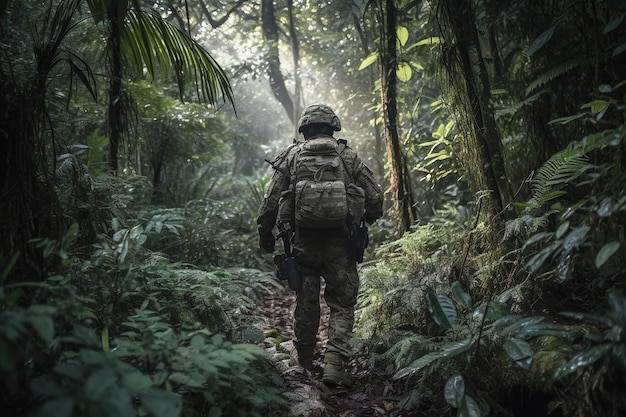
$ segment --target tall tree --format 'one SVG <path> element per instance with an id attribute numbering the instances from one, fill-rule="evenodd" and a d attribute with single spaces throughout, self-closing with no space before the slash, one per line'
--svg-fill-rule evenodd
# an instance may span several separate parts
<path id="1" fill-rule="evenodd" d="M 142 9 L 138 0 L 87 0 L 93 16 L 97 23 L 103 23 L 107 26 L 108 54 L 110 65 L 109 107 L 110 163 L 110 170 L 117 173 L 119 146 L 123 137 L 124 126 L 124 106 L 127 101 L 122 84 L 124 70 L 138 74 L 145 68 L 153 77 L 159 72 L 164 75 L 172 74 L 178 84 L 181 98 L 183 98 L 186 85 L 194 84 L 197 98 L 215 105 L 221 96 L 226 101 L 233 102 L 231 87 L 223 70 L 208 52 L 181 30 L 168 23 L 159 15 L 149 10 Z M 123 68 L 124 59 L 129 63 L 128 68 Z"/>
<path id="2" fill-rule="evenodd" d="M 402 149 L 398 129 L 397 77 L 396 68 L 398 62 L 397 51 L 397 24 L 396 7 L 393 0 L 378 0 L 377 7 L 379 16 L 380 40 L 380 63 L 381 99 L 386 147 L 386 154 L 388 162 L 390 187 L 388 191 L 392 198 L 392 206 L 397 229 L 403 231 L 408 230 L 415 220 L 414 203 L 409 178 L 406 172 L 405 158 Z"/>
<path id="3" fill-rule="evenodd" d="M 467 171 L 474 174 L 473 183 L 478 191 L 487 191 L 485 205 L 491 218 L 502 212 L 504 208 L 512 199 L 508 186 L 500 137 L 496 124 L 491 99 L 491 91 L 490 82 L 480 45 L 472 0 L 442 0 L 440 4 L 441 15 L 450 31 L 443 33 L 448 47 L 453 46 L 452 53 L 445 61 L 447 65 L 449 83 L 457 91 L 454 95 L 459 110 L 456 115 L 466 115 L 459 123 L 468 140 L 469 153 L 476 151 L 477 160 L 468 159 L 475 167 Z"/>
<path id="4" fill-rule="evenodd" d="M 0 212 L 2 235 L 8 237 L 1 242 L 2 261 L 6 260 L 15 254 L 20 254 L 13 276 L 39 280 L 46 276 L 46 260 L 41 257 L 32 242 L 34 238 L 59 239 L 65 227 L 64 218 L 54 192 L 54 173 L 57 145 L 51 120 L 52 113 L 63 106 L 49 106 L 47 93 L 51 83 L 70 78 L 69 86 L 79 79 L 95 97 L 95 72 L 92 68 L 100 63 L 89 63 L 76 52 L 81 45 L 69 44 L 71 31 L 85 27 L 77 24 L 76 17 L 83 0 L 61 0 L 47 3 L 47 10 L 38 2 L 11 2 L 0 10 L 2 37 L 14 41 L 1 43 L 0 77 L 2 93 L 0 100 L 0 152 L 4 162 L 0 179 L 2 202 Z M 112 48 L 110 98 L 111 149 L 117 148 L 124 119 L 121 104 L 123 97 L 123 63 L 129 63 L 126 69 L 140 74 L 145 67 L 152 76 L 174 74 L 182 90 L 186 84 L 195 85 L 196 98 L 211 103 L 217 103 L 220 97 L 232 103 L 230 85 L 223 71 L 208 52 L 181 31 L 168 24 L 158 15 L 140 9 L 137 0 L 90 0 L 88 3 L 97 22 L 107 22 Z M 111 157 L 113 171 L 117 169 L 117 151 Z M 35 28 L 27 34 L 23 32 L 23 27 Z M 67 70 L 63 72 L 61 64 L 67 64 Z"/>
<path id="5" fill-rule="evenodd" d="M 294 104 L 285 84 L 285 81 L 280 68 L 279 45 L 279 30 L 276 19 L 273 0 L 262 0 L 262 28 L 264 36 L 268 49 L 268 74 L 270 86 L 274 96 L 284 108 L 290 120 L 294 123 L 298 120 L 295 114 Z"/>
<path id="6" fill-rule="evenodd" d="M 9 257 L 17 256 L 17 262 L 4 283 L 19 279 L 40 280 L 46 276 L 46 261 L 40 254 L 32 240 L 41 237 L 57 238 L 64 228 L 64 218 L 54 190 L 54 168 L 56 155 L 48 153 L 49 148 L 56 149 L 56 137 L 49 132 L 50 115 L 47 103 L 47 92 L 62 64 L 94 93 L 94 84 L 93 74 L 79 55 L 66 46 L 66 41 L 75 23 L 75 18 L 82 0 L 67 0 L 45 6 L 32 2 L 13 2 L 0 9 L 0 32 L 4 41 L 0 46 L 0 155 L 2 161 L 0 175 L 0 232 L 3 237 L 0 244 L 0 270 L 7 266 Z M 32 16 L 41 16 L 41 20 L 34 22 L 30 20 Z M 24 31 L 25 27 L 34 28 L 29 34 Z"/>

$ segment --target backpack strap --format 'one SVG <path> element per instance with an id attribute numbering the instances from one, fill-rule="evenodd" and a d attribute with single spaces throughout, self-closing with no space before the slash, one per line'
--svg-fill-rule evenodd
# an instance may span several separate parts
<path id="1" fill-rule="evenodd" d="M 342 138 L 338 138 L 340 139 L 337 139 L 338 147 L 337 152 L 344 166 L 344 171 L 347 172 L 347 173 L 352 184 L 356 182 L 352 173 L 349 169 L 342 155 L 343 151 L 346 149 L 347 145 L 347 140 Z"/>
<path id="2" fill-rule="evenodd" d="M 347 140 L 345 139 L 339 138 L 341 139 L 337 139 L 338 147 L 338 148 L 337 152 L 341 155 L 347 146 Z"/>

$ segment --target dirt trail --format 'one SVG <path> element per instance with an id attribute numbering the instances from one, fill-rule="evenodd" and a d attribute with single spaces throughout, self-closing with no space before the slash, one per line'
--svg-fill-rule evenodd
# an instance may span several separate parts
<path id="1" fill-rule="evenodd" d="M 318 343 L 314 359 L 314 369 L 310 373 L 297 366 L 293 366 L 293 362 L 288 359 L 293 347 L 292 340 L 293 334 L 292 320 L 295 295 L 292 291 L 287 289 L 264 295 L 258 306 L 258 314 L 264 317 L 261 327 L 265 332 L 281 335 L 266 340 L 265 347 L 271 357 L 277 358 L 274 363 L 283 376 L 290 392 L 294 394 L 290 417 L 367 417 L 372 416 L 407 417 L 431 415 L 421 407 L 418 411 L 402 411 L 399 407 L 403 396 L 401 391 L 406 388 L 400 382 L 394 381 L 382 370 L 370 367 L 367 358 L 367 352 L 363 349 L 353 357 L 350 363 L 350 370 L 355 379 L 354 385 L 348 390 L 333 390 L 327 387 L 321 382 L 322 364 L 320 353 L 322 342 Z M 325 340 L 327 332 L 328 309 L 323 303 L 320 330 L 320 340 Z M 423 398 L 427 400 L 427 393 Z"/>

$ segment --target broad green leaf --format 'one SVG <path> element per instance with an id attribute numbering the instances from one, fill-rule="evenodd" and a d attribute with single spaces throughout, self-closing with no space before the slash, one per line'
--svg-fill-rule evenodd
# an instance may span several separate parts
<path id="1" fill-rule="evenodd" d="M 565 339 L 573 339 L 576 335 L 576 334 L 559 325 L 547 323 L 540 323 L 536 324 L 532 324 L 523 326 L 517 334 L 518 337 L 550 336 Z"/>
<path id="2" fill-rule="evenodd" d="M 569 221 L 566 221 L 560 225 L 557 230 L 555 235 L 556 239 L 560 239 L 565 233 L 569 227 L 570 223 Z"/>
<path id="3" fill-rule="evenodd" d="M 204 337 L 199 334 L 197 334 L 192 337 L 190 344 L 191 348 L 197 351 L 200 351 L 205 345 Z"/>
<path id="4" fill-rule="evenodd" d="M 55 373 L 64 376 L 68 377 L 76 381 L 79 381 L 83 379 L 82 368 L 76 364 L 62 363 L 58 363 L 54 368 Z"/>
<path id="5" fill-rule="evenodd" d="M 518 318 L 515 321 L 511 320 L 503 321 L 499 321 L 498 324 L 501 325 L 508 322 L 509 324 L 508 326 L 502 329 L 502 333 L 506 335 L 511 335 L 516 334 L 526 327 L 530 325 L 534 325 L 543 322 L 544 318 L 540 316 L 523 317 L 519 316 L 507 316 Z"/>
<path id="6" fill-rule="evenodd" d="M 148 376 L 138 371 L 132 371 L 134 372 L 124 373 L 122 377 L 122 384 L 133 392 L 135 393 L 144 391 L 152 387 L 153 385 L 152 379 Z"/>
<path id="7" fill-rule="evenodd" d="M 397 67 L 396 69 L 396 73 L 399 80 L 403 82 L 406 82 L 410 80 L 412 76 L 412 70 L 411 65 L 405 62 L 400 62 Z"/>
<path id="8" fill-rule="evenodd" d="M 412 374 L 417 371 L 427 366 L 436 360 L 441 359 L 444 355 L 439 351 L 431 352 L 421 357 L 406 367 L 402 368 L 395 373 L 393 379 L 400 379 L 407 376 Z"/>
<path id="9" fill-rule="evenodd" d="M 497 301 L 489 301 L 486 313 L 486 320 L 489 322 L 494 321 L 511 314 L 508 306 L 504 303 Z"/>
<path id="10" fill-rule="evenodd" d="M 525 249 L 526 247 L 531 245 L 540 241 L 548 240 L 554 236 L 554 232 L 540 232 L 535 234 L 525 241 L 523 245 L 522 249 Z"/>
<path id="11" fill-rule="evenodd" d="M 81 349 L 79 353 L 81 359 L 85 364 L 94 365 L 98 365 L 104 363 L 104 357 L 102 352 L 89 349 Z"/>
<path id="12" fill-rule="evenodd" d="M 48 417 L 52 416 L 57 417 L 71 417 L 75 414 L 73 413 L 74 405 L 74 400 L 70 397 L 62 397 L 55 400 L 48 402 L 44 403 L 43 407 L 40 407 L 35 416 L 38 417 Z"/>
<path id="13" fill-rule="evenodd" d="M 473 398 L 468 395 L 465 395 L 457 413 L 457 417 L 482 417 L 482 414 L 480 408 L 477 403 Z"/>
<path id="14" fill-rule="evenodd" d="M 54 336 L 54 323 L 52 318 L 48 316 L 35 315 L 33 316 L 29 316 L 28 319 L 29 323 L 33 326 L 43 341 L 47 344 L 51 342 Z"/>
<path id="15" fill-rule="evenodd" d="M 551 38 L 554 32 L 555 27 L 553 26 L 538 36 L 532 43 L 528 49 L 528 56 L 531 56 L 545 45 Z"/>
<path id="16" fill-rule="evenodd" d="M 468 339 L 458 342 L 454 342 L 443 347 L 442 350 L 431 352 L 419 358 L 408 366 L 399 370 L 393 377 L 395 379 L 400 379 L 410 375 L 426 367 L 437 360 L 445 358 L 451 358 L 466 352 L 472 345 L 472 342 Z"/>
<path id="17" fill-rule="evenodd" d="M 595 100 L 584 104 L 580 107 L 581 109 L 588 108 L 590 109 L 591 113 L 596 114 L 608 108 L 610 103 L 608 101 L 604 100 Z"/>
<path id="18" fill-rule="evenodd" d="M 604 344 L 598 345 L 592 347 L 587 350 L 580 353 L 575 356 L 568 362 L 556 371 L 554 377 L 557 380 L 578 370 L 589 366 L 599 359 L 611 349 L 614 345 L 614 343 L 608 343 Z"/>
<path id="19" fill-rule="evenodd" d="M 214 376 L 219 374 L 218 368 L 215 366 L 214 361 L 210 360 L 203 356 L 195 354 L 196 355 L 191 355 L 190 359 L 197 367 L 206 372 L 208 376 Z"/>
<path id="20" fill-rule="evenodd" d="M 612 57 L 615 57 L 626 51 L 626 42 L 624 43 L 623 43 L 618 46 L 613 50 Z"/>
<path id="21" fill-rule="evenodd" d="M 170 375 L 168 379 L 173 382 L 193 388 L 201 388 L 204 381 L 197 380 L 193 378 L 188 375 L 181 372 L 175 372 Z"/>
<path id="22" fill-rule="evenodd" d="M 460 282 L 458 281 L 454 281 L 451 286 L 452 293 L 457 301 L 465 308 L 472 308 L 472 299 L 470 295 L 466 292 L 464 290 Z"/>
<path id="23" fill-rule="evenodd" d="M 447 380 L 444 387 L 444 395 L 447 403 L 453 407 L 458 408 L 461 403 L 465 393 L 464 379 L 461 374 L 456 374 Z"/>
<path id="24" fill-rule="evenodd" d="M 526 267 L 533 273 L 537 271 L 542 267 L 544 263 L 557 249 L 561 245 L 558 243 L 556 243 L 544 248 L 539 252 L 531 257 L 527 262 Z"/>
<path id="25" fill-rule="evenodd" d="M 163 390 L 152 390 L 140 394 L 139 398 L 143 406 L 148 410 L 149 414 L 155 417 L 162 417 L 179 416 L 182 410 L 182 402 L 180 397 L 170 392 Z"/>
<path id="26" fill-rule="evenodd" d="M 84 386 L 84 394 L 87 399 L 94 401 L 101 399 L 103 395 L 108 389 L 110 387 L 116 384 L 117 377 L 115 373 L 107 368 L 96 372 L 89 376 Z"/>
<path id="27" fill-rule="evenodd" d="M 597 254 L 595 260 L 595 264 L 596 268 L 602 267 L 619 248 L 621 243 L 617 241 L 613 241 L 608 243 L 603 246 Z"/>
<path id="28" fill-rule="evenodd" d="M 359 65 L 358 71 L 360 71 L 368 67 L 377 61 L 379 56 L 378 52 L 373 52 L 361 62 L 360 67 Z"/>
<path id="29" fill-rule="evenodd" d="M 623 12 L 622 14 L 615 18 L 609 21 L 605 26 L 602 33 L 606 34 L 612 31 L 618 27 L 619 27 L 622 22 L 623 22 L 625 14 L 624 16 Z"/>
<path id="30" fill-rule="evenodd" d="M 410 61 L 410 63 L 411 67 L 417 70 L 424 70 L 424 66 L 420 63 L 416 61 Z"/>
<path id="31" fill-rule="evenodd" d="M 548 125 L 556 124 L 557 123 L 563 125 L 564 125 L 576 120 L 580 120 L 585 118 L 585 116 L 580 114 L 576 114 L 578 115 L 567 116 L 554 119 L 549 121 Z"/>
<path id="32" fill-rule="evenodd" d="M 409 36 L 409 32 L 407 28 L 403 26 L 398 26 L 396 30 L 396 34 L 398 42 L 399 42 L 400 46 L 404 46 L 405 45 L 407 41 Z"/>
<path id="33" fill-rule="evenodd" d="M 533 354 L 532 348 L 530 344 L 524 340 L 515 338 L 507 339 L 504 345 L 505 350 L 510 357 L 522 368 L 528 370 L 532 364 Z"/>
<path id="34" fill-rule="evenodd" d="M 75 242 L 79 235 L 79 227 L 78 223 L 73 223 L 68 229 L 64 235 L 62 240 L 63 242 L 63 249 L 69 249 Z"/>
<path id="35" fill-rule="evenodd" d="M 115 217 L 111 220 L 112 228 L 115 231 L 121 230 L 122 225 L 120 221 L 117 217 Z"/>
<path id="36" fill-rule="evenodd" d="M 130 394 L 129 390 L 125 388 L 119 388 L 113 387 L 108 390 L 106 397 L 102 399 L 99 403 L 104 405 L 109 410 L 109 415 L 120 417 L 134 417 L 136 416 L 133 405 L 133 398 Z"/>
<path id="37" fill-rule="evenodd" d="M 141 225 L 137 225 L 132 228 L 130 232 L 130 239 L 135 240 L 140 237 L 141 237 L 144 231 L 142 226 Z"/>
<path id="38" fill-rule="evenodd" d="M 116 242 L 121 242 L 127 234 L 129 230 L 124 228 L 117 231 L 113 236 L 113 240 Z"/>
<path id="39" fill-rule="evenodd" d="M 409 50 L 415 47 L 417 47 L 426 45 L 430 45 L 441 44 L 443 40 L 439 37 L 430 37 L 421 40 L 410 46 L 407 50 Z"/>
<path id="40" fill-rule="evenodd" d="M 611 317 L 613 317 L 616 323 L 622 326 L 626 325 L 626 298 L 620 291 L 616 290 L 611 290 L 608 296 L 608 302 L 611 312 Z"/>
<path id="41" fill-rule="evenodd" d="M 431 292 L 427 296 L 428 308 L 434 320 L 440 325 L 446 329 L 452 329 L 456 326 L 457 314 L 455 306 L 451 299 L 446 296 L 436 294 Z"/>
<path id="42" fill-rule="evenodd" d="M 558 314 L 565 317 L 572 318 L 578 320 L 585 320 L 594 321 L 602 324 L 609 327 L 613 326 L 613 321 L 608 317 L 606 315 L 594 313 L 574 312 L 562 312 Z"/>
<path id="43" fill-rule="evenodd" d="M 563 248 L 566 253 L 568 253 L 577 248 L 581 246 L 585 242 L 585 238 L 590 230 L 590 227 L 586 225 L 574 228 L 566 237 L 563 242 Z"/>

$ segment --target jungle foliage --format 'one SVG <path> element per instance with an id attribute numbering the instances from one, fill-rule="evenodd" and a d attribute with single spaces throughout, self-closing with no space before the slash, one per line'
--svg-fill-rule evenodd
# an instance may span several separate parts
<path id="1" fill-rule="evenodd" d="M 105 1 L 0 2 L 0 228 L 3 237 L 0 255 L 0 396 L 3 408 L 16 416 L 176 416 L 262 416 L 288 406 L 281 379 L 266 359 L 254 311 L 259 295 L 278 289 L 269 260 L 257 251 L 255 214 L 271 172 L 263 161 L 291 141 L 293 110 L 315 101 L 327 101 L 338 112 L 350 143 L 373 169 L 387 193 L 386 216 L 370 227 L 371 241 L 360 273 L 362 281 L 356 335 L 369 350 L 371 367 L 387 370 L 404 398 L 392 411 L 398 415 L 423 415 L 429 412 L 460 416 L 515 415 L 618 416 L 626 412 L 622 388 L 626 382 L 625 190 L 626 136 L 626 7 L 612 0 L 488 1 L 480 0 L 384 1 Z M 425 391 L 433 392 L 432 404 L 423 404 Z"/>

